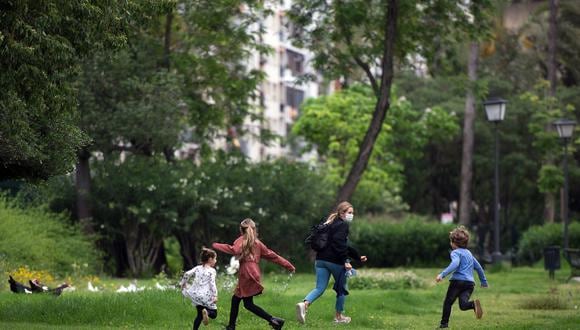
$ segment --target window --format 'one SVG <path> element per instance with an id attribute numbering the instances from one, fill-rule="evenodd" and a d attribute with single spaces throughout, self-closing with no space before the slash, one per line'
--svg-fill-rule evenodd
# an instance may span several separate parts
<path id="1" fill-rule="evenodd" d="M 304 68 L 303 70 L 304 55 L 298 53 L 291 50 L 286 50 L 286 67 L 291 70 L 293 76 L 298 76 L 303 74 Z"/>
<path id="2" fill-rule="evenodd" d="M 299 106 L 302 102 L 304 98 L 304 92 L 298 89 L 290 87 L 286 87 L 286 104 L 290 106 L 295 108 L 299 108 Z"/>

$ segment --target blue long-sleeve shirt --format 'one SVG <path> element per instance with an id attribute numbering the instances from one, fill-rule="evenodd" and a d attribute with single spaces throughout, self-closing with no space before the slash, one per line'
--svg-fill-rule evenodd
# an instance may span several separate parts
<path id="1" fill-rule="evenodd" d="M 450 255 L 451 257 L 451 263 L 439 274 L 443 278 L 453 272 L 450 280 L 457 280 L 474 282 L 473 271 L 477 271 L 480 281 L 482 286 L 487 286 L 487 281 L 482 267 L 469 250 L 462 248 L 457 248 L 452 251 Z"/>

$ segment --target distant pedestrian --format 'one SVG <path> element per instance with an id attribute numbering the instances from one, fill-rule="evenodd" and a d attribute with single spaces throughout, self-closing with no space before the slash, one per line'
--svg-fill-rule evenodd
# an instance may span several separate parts
<path id="1" fill-rule="evenodd" d="M 462 311 L 473 309 L 478 320 L 483 316 L 483 311 L 479 300 L 471 301 L 469 300 L 474 290 L 475 282 L 474 283 L 473 270 L 477 271 L 481 283 L 481 287 L 486 288 L 488 284 L 482 267 L 470 251 L 466 249 L 470 236 L 468 231 L 464 226 L 460 226 L 449 233 L 451 249 L 451 263 L 441 273 L 436 276 L 436 282 L 440 282 L 443 278 L 452 273 L 446 296 L 443 305 L 442 318 L 440 324 L 440 328 L 448 328 L 449 320 L 452 306 L 456 299 L 459 298 L 459 306 Z"/>
<path id="2" fill-rule="evenodd" d="M 202 322 L 206 326 L 209 322 L 209 318 L 215 319 L 217 316 L 217 307 L 216 303 L 218 299 L 218 293 L 216 285 L 216 271 L 214 267 L 217 260 L 217 255 L 215 251 L 207 248 L 202 248 L 200 255 L 201 264 L 184 273 L 183 277 L 180 283 L 183 295 L 191 299 L 192 303 L 196 308 L 197 314 L 193 324 L 193 329 L 197 330 Z M 192 285 L 187 285 L 191 277 L 194 277 Z"/>
<path id="3" fill-rule="evenodd" d="M 261 275 L 259 264 L 262 257 L 285 268 L 291 272 L 295 272 L 295 267 L 288 261 L 271 250 L 263 243 L 259 240 L 254 220 L 247 218 L 240 223 L 240 230 L 241 236 L 236 239 L 232 245 L 217 243 L 213 243 L 213 248 L 219 251 L 236 256 L 240 262 L 238 274 L 238 282 L 232 297 L 229 323 L 226 329 L 231 330 L 235 329 L 240 303 L 242 300 L 246 309 L 265 320 L 275 329 L 282 329 L 285 320 L 277 317 L 273 317 L 260 307 L 254 304 L 253 300 L 254 296 L 261 294 L 264 289 L 261 283 Z"/>
<path id="4" fill-rule="evenodd" d="M 322 295 L 327 288 L 331 274 L 335 282 L 334 288 L 337 294 L 336 298 L 334 323 L 349 323 L 352 318 L 344 315 L 344 304 L 348 293 L 347 288 L 347 272 L 352 269 L 350 256 L 362 262 L 366 262 L 367 256 L 360 256 L 356 250 L 348 246 L 349 223 L 353 221 L 354 217 L 354 207 L 348 202 L 345 201 L 338 204 L 335 211 L 325 219 L 324 224 L 328 225 L 328 243 L 322 250 L 317 251 L 315 263 L 316 279 L 316 287 L 307 294 L 303 301 L 296 304 L 296 316 L 299 323 L 305 323 L 307 311 L 310 305 Z"/>

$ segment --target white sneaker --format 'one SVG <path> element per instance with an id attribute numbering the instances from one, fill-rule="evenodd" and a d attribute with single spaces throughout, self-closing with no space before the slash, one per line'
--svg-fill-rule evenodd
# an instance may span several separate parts
<path id="1" fill-rule="evenodd" d="M 300 302 L 296 304 L 296 313 L 297 321 L 302 324 L 306 323 L 305 322 L 306 314 L 306 305 L 304 302 Z"/>
<path id="2" fill-rule="evenodd" d="M 347 324 L 351 322 L 351 317 L 346 316 L 342 316 L 339 318 L 335 318 L 334 321 L 335 323 L 342 324 Z"/>

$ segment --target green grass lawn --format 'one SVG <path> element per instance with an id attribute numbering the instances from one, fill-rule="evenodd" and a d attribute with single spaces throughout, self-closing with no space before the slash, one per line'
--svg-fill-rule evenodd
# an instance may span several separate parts
<path id="1" fill-rule="evenodd" d="M 6 290 L 0 293 L 0 329 L 189 329 L 195 314 L 190 303 L 184 299 L 178 291 L 163 291 L 149 290 L 137 293 L 89 292 L 82 287 L 73 292 L 66 292 L 60 297 L 37 295 L 16 295 Z M 435 285 L 434 279 L 439 269 L 404 269 L 414 271 L 426 284 L 420 289 L 378 290 L 351 290 L 346 303 L 346 314 L 353 318 L 349 325 L 333 325 L 335 293 L 330 289 L 311 306 L 307 315 L 307 324 L 301 325 L 295 321 L 294 306 L 314 287 L 314 274 L 297 274 L 287 283 L 287 276 L 281 273 L 265 274 L 266 292 L 255 298 L 254 302 L 272 314 L 287 319 L 284 329 L 434 329 L 440 320 L 442 303 L 447 287 L 447 282 Z M 450 328 L 460 329 L 580 329 L 580 282 L 565 283 L 570 270 L 564 269 L 557 272 L 555 280 L 549 280 L 547 271 L 537 268 L 515 268 L 487 274 L 490 287 L 486 289 L 477 287 L 472 297 L 480 299 L 484 310 L 483 320 L 476 320 L 473 311 L 462 312 L 455 303 L 451 316 Z M 228 321 L 231 290 L 222 289 L 220 293 L 218 318 L 202 329 L 222 329 Z M 269 329 L 267 323 L 242 308 L 238 320 L 238 329 Z M 122 283 L 126 286 L 130 281 L 112 280 L 104 283 L 115 287 Z M 151 285 L 152 281 L 139 281 L 139 285 Z"/>

